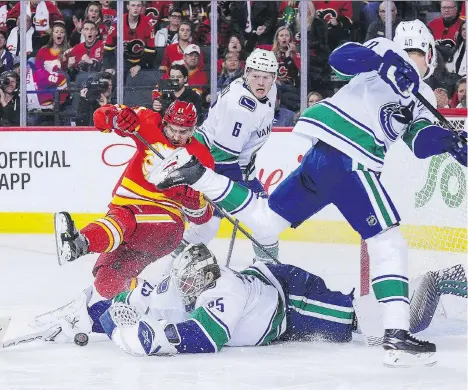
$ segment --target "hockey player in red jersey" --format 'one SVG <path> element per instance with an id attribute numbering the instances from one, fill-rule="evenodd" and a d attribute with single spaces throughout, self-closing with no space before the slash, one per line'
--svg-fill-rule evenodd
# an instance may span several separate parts
<path id="1" fill-rule="evenodd" d="M 178 147 L 185 147 L 189 153 L 196 156 L 210 167 L 214 167 L 214 161 L 208 149 L 191 136 L 198 117 L 193 104 L 176 100 L 167 108 L 163 120 L 158 113 L 142 107 L 133 109 L 118 105 L 105 105 L 94 112 L 94 125 L 102 132 L 113 132 L 124 137 L 128 136 L 136 141 L 136 152 L 114 189 L 112 198 L 107 215 L 89 224 L 79 231 L 67 211 L 55 214 L 55 229 L 58 256 L 60 265 L 89 253 L 101 253 L 93 269 L 95 280 L 94 285 L 98 293 L 104 297 L 110 298 L 131 287 L 130 282 L 150 263 L 172 252 L 182 239 L 186 220 L 199 224 L 204 224 L 211 218 L 213 210 L 200 193 L 186 186 L 182 186 L 166 191 L 160 191 L 146 180 L 145 176 L 160 159 L 134 136 L 136 131 L 165 157 Z"/>

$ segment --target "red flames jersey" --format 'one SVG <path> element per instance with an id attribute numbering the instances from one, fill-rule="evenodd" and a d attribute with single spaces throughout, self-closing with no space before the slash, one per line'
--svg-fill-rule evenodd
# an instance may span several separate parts
<path id="1" fill-rule="evenodd" d="M 191 191 L 190 200 L 182 193 L 183 186 L 176 187 L 165 191 L 160 191 L 152 184 L 147 181 L 145 177 L 151 171 L 154 164 L 158 164 L 161 160 L 157 156 L 135 137 L 129 136 L 135 141 L 136 151 L 113 191 L 113 197 L 111 204 L 116 206 L 133 205 L 147 205 L 156 206 L 177 217 L 184 220 L 182 208 L 197 209 L 204 207 L 206 200 L 196 191 Z M 160 114 L 146 108 L 141 107 L 134 109 L 138 114 L 140 126 L 139 133 L 157 150 L 166 157 L 176 149 L 168 140 L 162 131 L 162 118 Z M 214 160 L 208 149 L 193 137 L 186 148 L 189 153 L 196 156 L 203 165 L 214 169 Z M 206 221 L 193 221 L 197 223 L 205 223 L 212 215 L 208 213 Z M 106 107 L 97 109 L 106 111 Z"/>
<path id="2" fill-rule="evenodd" d="M 130 29 L 128 22 L 128 12 L 124 16 L 124 55 L 126 60 L 135 63 L 139 62 L 145 52 L 150 54 L 155 53 L 154 21 L 150 17 L 140 14 L 138 23 L 135 29 Z M 104 47 L 106 51 L 111 51 L 115 50 L 117 43 L 117 27 L 115 23 L 110 27 Z"/>
<path id="3" fill-rule="evenodd" d="M 314 1 L 314 5 L 316 9 L 316 16 L 327 21 L 332 18 L 336 18 L 340 16 L 343 16 L 348 18 L 351 23 L 353 15 L 352 5 L 352 1 Z"/>
<path id="4" fill-rule="evenodd" d="M 47 8 L 49 20 L 41 20 L 38 18 L 36 18 L 36 14 L 37 4 L 30 4 L 31 12 L 31 17 L 32 25 L 35 26 L 36 30 L 37 31 L 46 33 L 45 28 L 50 28 L 54 22 L 58 20 L 63 21 L 63 17 L 62 14 L 56 5 L 51 1 L 44 1 Z M 18 16 L 20 15 L 20 2 L 17 2 L 13 8 L 9 11 L 7 17 L 7 21 L 10 21 L 16 25 Z"/>
<path id="5" fill-rule="evenodd" d="M 460 18 L 451 26 L 447 29 L 444 25 L 442 17 L 440 17 L 431 21 L 427 26 L 432 30 L 435 40 L 440 44 L 446 46 L 453 47 L 455 46 L 456 36 L 459 30 L 462 21 Z"/>
<path id="6" fill-rule="evenodd" d="M 34 80 L 37 90 L 47 90 L 47 93 L 41 93 L 37 95 L 39 102 L 43 107 L 53 105 L 54 99 L 54 91 L 65 91 L 67 88 L 67 82 L 65 70 L 67 69 L 66 62 L 61 62 L 60 59 L 59 52 L 50 48 L 42 47 L 38 52 L 35 59 L 35 63 L 36 71 L 34 72 Z M 68 92 L 60 92 L 59 95 L 60 99 L 60 103 L 64 103 L 68 96 Z"/>
<path id="7" fill-rule="evenodd" d="M 60 52 L 56 50 L 43 46 L 38 52 L 35 59 L 35 67 L 38 69 L 43 68 L 51 72 L 55 71 L 59 71 L 63 69 L 65 70 L 67 69 L 66 62 L 67 61 L 61 62 L 60 57 Z"/>
<path id="8" fill-rule="evenodd" d="M 84 42 L 80 43 L 73 47 L 67 57 L 75 57 L 75 66 L 77 66 L 81 61 L 84 55 L 88 55 L 92 60 L 93 58 L 102 63 L 104 51 L 104 44 L 102 40 L 96 40 L 94 44 L 90 47 L 87 47 Z"/>

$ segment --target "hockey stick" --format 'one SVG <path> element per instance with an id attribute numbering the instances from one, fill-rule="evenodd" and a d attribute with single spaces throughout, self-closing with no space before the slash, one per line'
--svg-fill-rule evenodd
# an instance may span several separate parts
<path id="1" fill-rule="evenodd" d="M 52 340 L 62 331 L 59 326 L 55 332 L 51 334 L 49 329 L 43 331 L 32 333 L 8 340 L 4 341 L 3 339 L 7 329 L 11 321 L 11 318 L 0 318 L 0 349 L 3 349 L 28 343 L 38 340 L 43 340 L 45 341 Z"/>
<path id="2" fill-rule="evenodd" d="M 453 124 L 444 117 L 427 99 L 418 92 L 414 92 L 413 94 L 445 127 L 459 135 L 460 138 L 462 142 L 466 144 L 468 140 L 464 137 L 460 135 L 460 134 L 453 125 Z"/>
<path id="3" fill-rule="evenodd" d="M 232 254 L 234 246 L 237 233 L 238 227 L 239 222 L 236 220 L 234 225 L 229 246 L 228 252 L 226 260 L 226 267 L 229 267 Z"/>
<path id="4" fill-rule="evenodd" d="M 11 319 L 10 317 L 6 317 L 4 318 L 0 318 L 0 341 L 1 343 L 6 333 L 11 321 Z"/>
<path id="5" fill-rule="evenodd" d="M 264 248 L 256 239 L 241 226 L 237 225 L 239 230 L 252 242 L 256 245 L 270 258 L 276 263 L 280 263 L 278 259 Z M 235 226 L 237 221 L 210 199 L 205 197 L 208 203 L 225 218 L 231 223 Z M 137 132 L 133 132 L 136 138 L 140 141 L 154 153 L 162 160 L 165 160 L 164 156 L 153 147 L 142 135 Z"/>

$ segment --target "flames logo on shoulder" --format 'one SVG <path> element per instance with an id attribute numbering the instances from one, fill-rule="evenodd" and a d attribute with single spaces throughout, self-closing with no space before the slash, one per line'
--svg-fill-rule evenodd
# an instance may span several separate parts
<path id="1" fill-rule="evenodd" d="M 395 142 L 404 130 L 406 126 L 412 121 L 413 115 L 410 109 L 397 103 L 391 102 L 393 103 L 387 103 L 380 107 L 379 112 L 379 122 L 383 131 L 385 135 L 390 141 Z"/>

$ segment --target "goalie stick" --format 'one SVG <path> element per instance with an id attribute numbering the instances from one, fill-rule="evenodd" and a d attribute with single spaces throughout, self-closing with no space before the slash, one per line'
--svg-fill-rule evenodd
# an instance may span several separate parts
<path id="1" fill-rule="evenodd" d="M 8 318 L 0 318 L 0 349 L 3 349 L 20 345 L 32 342 L 39 340 L 45 340 L 43 341 L 53 340 L 61 331 L 60 327 L 57 328 L 55 332 L 51 333 L 50 329 L 43 331 L 32 333 L 7 340 L 3 340 L 4 337 L 11 321 L 11 318 L 7 317 Z"/>
<path id="2" fill-rule="evenodd" d="M 279 260 L 273 255 L 268 251 L 249 233 L 241 226 L 238 223 L 237 226 L 238 230 L 242 232 L 247 238 L 261 249 L 268 257 L 272 259 L 275 263 L 280 264 Z M 236 227 L 236 220 L 229 215 L 229 214 L 216 204 L 210 199 L 206 198 L 207 202 L 225 218 Z M 137 132 L 133 132 L 134 136 L 139 140 L 162 160 L 165 160 L 164 156 L 153 147 L 142 135 Z"/>

